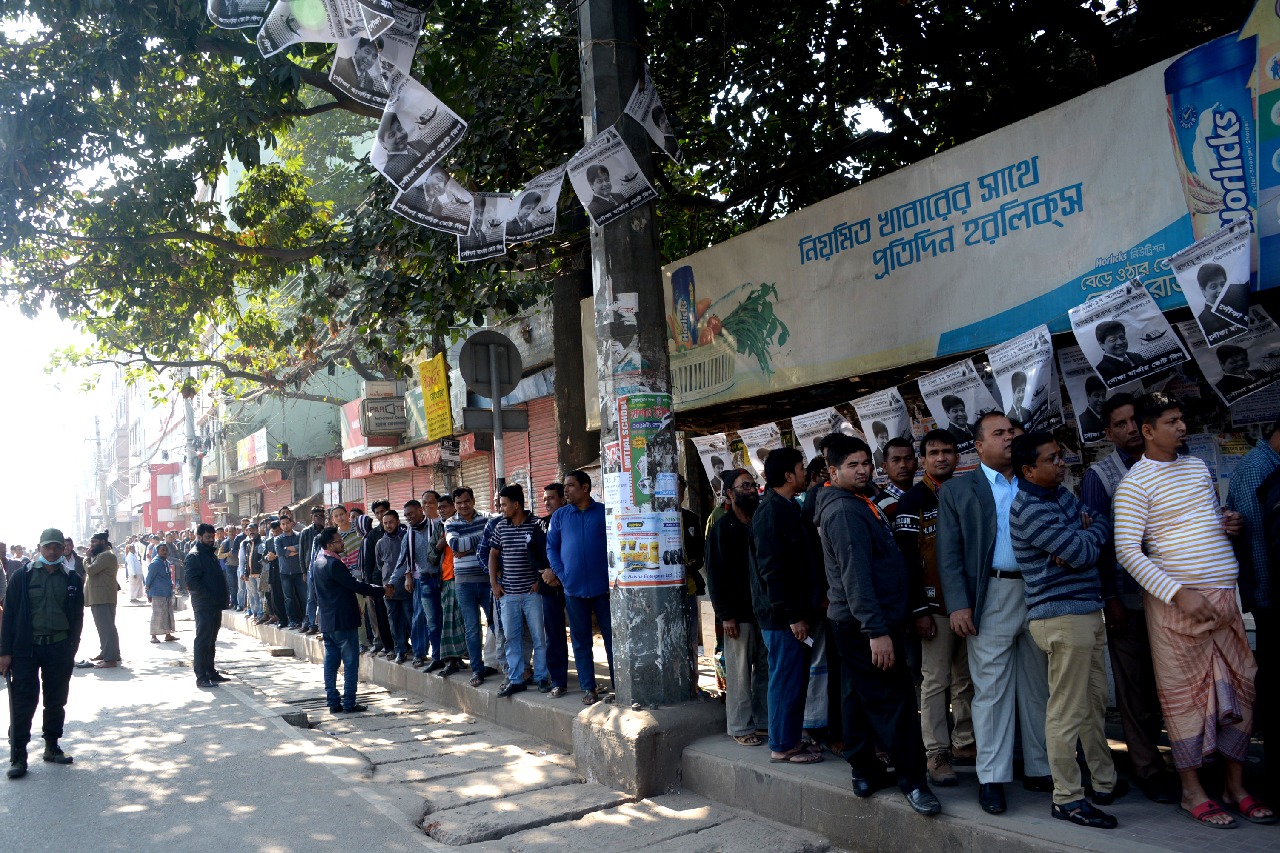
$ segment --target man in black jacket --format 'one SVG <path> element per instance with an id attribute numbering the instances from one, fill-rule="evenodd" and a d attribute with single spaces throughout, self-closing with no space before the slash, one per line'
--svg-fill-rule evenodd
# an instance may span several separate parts
<path id="1" fill-rule="evenodd" d="M 863 492 L 874 473 L 870 448 L 858 438 L 843 437 L 829 445 L 826 453 L 832 475 L 832 487 L 817 494 L 816 520 L 821 533 L 828 584 L 828 615 L 834 627 L 847 689 L 842 706 L 847 760 L 851 763 L 854 792 L 858 797 L 869 797 L 882 782 L 875 750 L 876 740 L 887 746 L 901 791 L 917 814 L 935 815 L 941 806 L 926 784 L 926 760 L 915 704 L 915 684 L 905 656 L 905 640 L 912 615 L 912 591 L 906 564 L 894 541 L 887 517 Z"/>
<path id="2" fill-rule="evenodd" d="M 792 447 L 773 450 L 765 461 L 766 492 L 752 520 L 750 547 L 750 580 L 754 612 L 769 652 L 769 742 L 772 761 L 802 764 L 822 761 L 821 755 L 808 752 L 801 743 L 809 661 L 808 632 L 816 614 L 816 576 L 811 534 L 794 499 L 805 487 L 806 477 L 803 455 Z"/>
<path id="3" fill-rule="evenodd" d="M 726 689 L 726 717 L 728 734 L 744 747 L 758 745 L 764 741 L 756 732 L 765 730 L 768 722 L 768 655 L 753 612 L 749 574 L 750 524 L 761 499 L 754 476 L 745 469 L 728 469 L 720 475 L 730 510 L 712 525 L 706 543 L 706 565 L 709 594 L 716 617 L 723 627 Z"/>
<path id="4" fill-rule="evenodd" d="M 228 679 L 217 672 L 214 661 L 217 635 L 220 628 L 221 613 L 228 599 L 226 578 L 217 559 L 215 549 L 215 531 L 212 525 L 202 522 L 197 528 L 196 548 L 185 557 L 184 567 L 196 628 L 193 650 L 193 665 L 198 687 L 211 688 Z"/>
<path id="5" fill-rule="evenodd" d="M 318 604 L 319 625 L 324 646 L 324 680 L 329 710 L 333 713 L 365 711 L 366 707 L 355 703 L 359 672 L 359 632 L 363 619 L 357 596 L 379 597 L 384 594 L 383 588 L 357 581 L 339 558 L 345 546 L 337 527 L 326 527 L 316 536 L 316 545 L 319 550 L 316 564 L 312 568 Z M 344 671 L 344 690 L 340 696 L 336 687 L 337 671 L 340 663 Z"/>
<path id="6" fill-rule="evenodd" d="M 67 765 L 73 761 L 57 745 L 62 733 L 75 653 L 82 633 L 84 613 L 83 583 L 75 571 L 62 562 L 64 539 L 62 532 L 50 527 L 41 534 L 39 556 L 25 567 L 12 573 L 4 599 L 4 617 L 0 624 L 0 674 L 12 672 L 10 687 L 12 718 L 10 726 L 11 763 L 6 775 L 13 780 L 27 773 L 27 747 L 32 722 L 43 680 L 44 717 L 42 731 L 46 743 L 43 761 Z"/>

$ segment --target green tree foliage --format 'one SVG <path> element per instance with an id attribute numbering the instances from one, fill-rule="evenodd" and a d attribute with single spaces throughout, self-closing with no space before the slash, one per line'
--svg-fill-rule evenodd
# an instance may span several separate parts
<path id="1" fill-rule="evenodd" d="M 396 370 L 407 354 L 490 311 L 516 312 L 544 293 L 551 274 L 583 253 L 586 221 L 567 188 L 562 197 L 562 233 L 487 263 L 457 264 L 454 238 L 408 223 L 388 211 L 395 189 L 370 168 L 360 140 L 376 126 L 378 112 L 344 96 L 327 81 L 332 45 L 300 45 L 264 60 L 246 31 L 220 31 L 207 22 L 201 0 L 0 0 L 0 236 L 0 290 L 30 313 L 47 304 L 92 332 L 98 344 L 65 356 L 75 362 L 118 360 L 149 369 L 191 364 L 230 380 L 288 391 L 325 363 L 347 361 L 363 372 Z M 1244 1 L 1122 0 L 1108 13 L 1101 3 L 1072 0 L 886 0 L 705 3 L 653 0 L 645 5 L 652 73 L 686 150 L 686 168 L 655 160 L 663 253 L 675 258 L 1027 116 L 1240 26 L 1252 4 Z M 582 143 L 576 4 L 561 0 L 443 0 L 430 6 L 412 73 L 468 121 L 471 129 L 445 166 L 476 190 L 515 190 L 535 174 L 565 161 Z"/>

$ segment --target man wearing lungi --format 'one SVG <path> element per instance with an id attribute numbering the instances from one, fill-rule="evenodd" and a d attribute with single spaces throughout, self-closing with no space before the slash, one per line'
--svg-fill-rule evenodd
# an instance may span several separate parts
<path id="1" fill-rule="evenodd" d="M 1271 809 L 1247 793 L 1243 784 L 1243 763 L 1247 756 L 1253 715 L 1256 663 L 1248 645 L 1235 591 L 1239 570 L 1229 537 L 1242 531 L 1240 514 L 1221 511 L 1215 481 L 1204 462 L 1194 456 L 1178 454 L 1187 432 L 1180 401 L 1157 391 L 1138 399 L 1138 414 L 1144 439 L 1144 453 L 1117 487 L 1114 501 L 1116 553 L 1123 567 L 1145 590 L 1145 607 L 1157 687 L 1182 792 L 1179 813 L 1211 828 L 1233 827 L 1236 822 L 1228 810 L 1251 822 L 1272 823 L 1277 819 Z M 1226 761 L 1226 772 L 1221 804 L 1208 796 L 1199 779 L 1199 768 L 1216 752 Z"/>

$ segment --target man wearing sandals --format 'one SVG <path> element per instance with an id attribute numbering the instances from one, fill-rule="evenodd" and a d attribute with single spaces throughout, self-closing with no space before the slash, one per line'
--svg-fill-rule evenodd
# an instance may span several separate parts
<path id="1" fill-rule="evenodd" d="M 1017 560 L 1023 571 L 1029 628 L 1032 638 L 1047 655 L 1049 692 L 1046 720 L 1046 744 L 1054 786 L 1051 816 L 1083 826 L 1111 829 L 1119 822 L 1087 801 L 1075 752 L 1079 742 L 1089 769 L 1094 803 L 1106 805 L 1121 794 L 1104 729 L 1107 689 L 1104 659 L 1105 637 L 1101 591 L 1097 562 L 1110 535 L 1110 524 L 1103 514 L 1092 518 L 1083 505 L 1062 483 L 1067 469 L 1058 444 L 1049 432 L 1031 432 L 1014 438 L 1012 456 L 1019 490 L 1010 509 L 1010 529 Z"/>
<path id="2" fill-rule="evenodd" d="M 706 541 L 706 564 L 709 594 L 716 617 L 724 629 L 726 720 L 728 734 L 742 746 L 755 746 L 764 742 L 759 732 L 765 731 L 768 723 L 768 661 L 767 652 L 752 610 L 748 557 L 751 520 L 761 500 L 754 475 L 743 469 L 729 469 L 720 474 L 730 510 L 712 525 Z"/>
<path id="3" fill-rule="evenodd" d="M 1146 592 L 1145 603 L 1156 681 L 1175 764 L 1183 785 L 1179 813 L 1209 828 L 1230 828 L 1237 825 L 1227 810 L 1255 823 L 1275 823 L 1275 812 L 1246 792 L 1243 783 L 1243 764 L 1249 748 L 1257 666 L 1249 648 L 1235 592 L 1239 570 L 1229 536 L 1240 533 L 1243 525 L 1238 513 L 1220 511 L 1215 480 L 1201 459 L 1179 453 L 1187 432 L 1180 401 L 1160 392 L 1144 395 L 1137 404 L 1145 452 L 1117 488 L 1115 498 L 1115 541 L 1118 560 Z M 1199 769 L 1215 751 L 1225 760 L 1225 783 L 1221 804 L 1208 796 L 1199 778 Z"/>

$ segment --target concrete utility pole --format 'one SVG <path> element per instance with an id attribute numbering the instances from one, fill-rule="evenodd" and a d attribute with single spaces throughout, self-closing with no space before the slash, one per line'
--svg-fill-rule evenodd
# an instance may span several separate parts
<path id="1" fill-rule="evenodd" d="M 203 478 L 203 460 L 199 455 L 200 449 L 197 444 L 195 425 L 195 418 L 193 401 L 194 393 L 184 393 L 186 432 L 187 458 L 192 471 L 192 484 L 195 509 L 195 524 L 203 522 L 203 506 L 201 482 Z M 194 379 L 194 371 L 188 367 L 188 378 Z"/>
<path id="2" fill-rule="evenodd" d="M 95 435 L 96 469 L 101 517 L 101 530 L 110 530 L 109 506 L 107 501 L 108 487 L 100 428 L 100 418 L 95 415 Z"/>
<path id="3" fill-rule="evenodd" d="M 676 581 L 666 558 L 672 544 L 659 548 L 659 530 L 669 531 L 674 513 L 676 537 L 680 528 L 675 485 L 677 453 L 669 416 L 671 379 L 664 314 L 664 302 L 653 207 L 650 202 L 603 227 L 592 225 L 591 243 L 600 390 L 602 455 L 606 479 L 610 476 L 611 459 L 625 458 L 632 470 L 612 473 L 622 481 L 611 497 L 624 496 L 615 504 L 608 500 L 610 532 L 611 598 L 616 693 L 620 704 L 675 704 L 690 699 L 689 642 L 682 566 Z M 623 110 L 644 70 L 639 0 L 584 0 L 579 4 L 580 52 L 586 141 L 614 124 L 648 178 L 653 172 L 649 139 L 642 126 L 623 115 Z M 647 413 L 667 407 L 662 431 L 631 429 L 626 411 L 620 416 L 619 398 L 645 394 Z M 625 539 L 627 526 L 647 530 L 648 540 Z M 649 559 L 635 561 L 643 542 L 651 548 Z M 629 440 L 619 445 L 619 419 Z M 595 496 L 604 498 L 611 490 L 600 484 Z M 634 306 L 634 313 L 614 310 L 616 306 Z"/>

